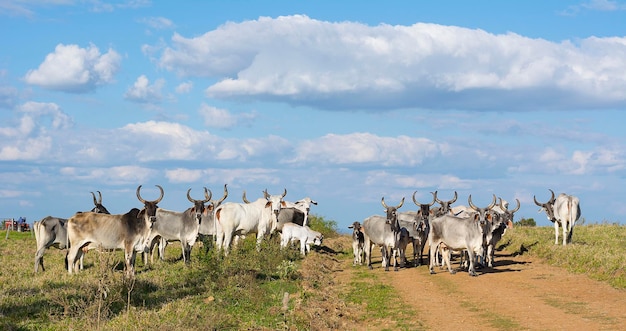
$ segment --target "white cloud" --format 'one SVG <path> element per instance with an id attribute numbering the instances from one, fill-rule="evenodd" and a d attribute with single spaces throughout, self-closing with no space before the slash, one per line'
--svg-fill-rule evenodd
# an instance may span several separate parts
<path id="1" fill-rule="evenodd" d="M 148 18 L 143 18 L 139 20 L 139 22 L 144 24 L 151 28 L 156 29 L 171 29 L 175 27 L 174 23 L 169 19 L 162 17 L 146 17 Z"/>
<path id="2" fill-rule="evenodd" d="M 424 138 L 414 138 L 405 136 L 393 137 L 382 137 L 367 133 L 354 133 L 345 135 L 329 134 L 314 140 L 303 142 L 295 152 L 296 156 L 288 162 L 309 162 L 314 161 L 333 164 L 357 164 L 364 163 L 379 164 L 383 166 L 399 166 L 410 167 L 420 164 L 427 158 L 431 158 L 440 155 L 445 146 Z"/>
<path id="3" fill-rule="evenodd" d="M 431 108 L 500 109 L 504 103 L 509 110 L 561 109 L 626 106 L 626 79 L 622 74 L 626 69 L 622 54 L 626 53 L 626 38 L 586 38 L 577 43 L 569 41 L 559 43 L 525 37 L 512 33 L 494 35 L 482 30 L 422 23 L 406 26 L 377 25 L 373 26 L 349 22 L 326 22 L 295 15 L 275 18 L 266 18 L 238 23 L 227 23 L 198 37 L 188 38 L 175 34 L 170 45 L 163 50 L 159 65 L 183 76 L 215 77 L 221 80 L 206 89 L 207 96 L 217 98 L 256 98 L 264 100 L 279 100 L 325 108 L 369 108 L 391 109 L 407 107 Z"/>
<path id="4" fill-rule="evenodd" d="M 168 180 L 173 183 L 186 183 L 201 182 L 202 177 L 204 173 L 202 170 L 192 169 L 177 168 L 172 170 L 166 170 L 165 175 Z"/>
<path id="5" fill-rule="evenodd" d="M 175 89 L 176 93 L 182 94 L 187 93 L 189 93 L 193 88 L 193 82 L 189 81 L 179 84 Z"/>
<path id="6" fill-rule="evenodd" d="M 60 175 L 76 180 L 87 181 L 93 181 L 95 180 L 113 185 L 121 184 L 146 182 L 152 177 L 156 175 L 156 171 L 149 168 L 138 166 L 128 165 L 130 166 L 115 166 L 108 168 L 92 168 L 88 167 L 84 168 L 70 167 L 72 166 L 62 167 L 59 171 Z"/>
<path id="7" fill-rule="evenodd" d="M 136 102 L 153 104 L 158 103 L 162 100 L 162 95 L 161 90 L 166 82 L 162 79 L 157 79 L 151 86 L 149 79 L 144 75 L 140 75 L 137 79 L 133 85 L 133 86 L 128 89 L 124 95 L 125 99 Z"/>
<path id="8" fill-rule="evenodd" d="M 202 104 L 198 112 L 204 120 L 204 125 L 209 127 L 222 128 L 227 128 L 234 127 L 238 122 L 238 118 L 227 110 L 214 107 L 206 104 Z"/>
<path id="9" fill-rule="evenodd" d="M 119 69 L 121 58 L 119 54 L 110 48 L 106 54 L 101 54 L 98 48 L 92 44 L 86 48 L 81 48 L 77 45 L 70 45 L 58 44 L 54 52 L 47 55 L 44 61 L 37 69 L 28 71 L 24 78 L 27 83 L 40 86 L 47 89 L 75 93 L 81 93 L 94 90 L 98 86 L 113 82 L 114 76 Z"/>

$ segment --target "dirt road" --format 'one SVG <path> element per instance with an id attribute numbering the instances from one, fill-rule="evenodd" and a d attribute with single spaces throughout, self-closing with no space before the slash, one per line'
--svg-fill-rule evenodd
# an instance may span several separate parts
<path id="1" fill-rule="evenodd" d="M 380 267 L 380 259 L 372 271 L 379 274 L 379 279 L 394 287 L 407 305 L 411 305 L 417 313 L 417 317 L 427 329 L 438 330 L 626 330 L 626 291 L 617 290 L 604 283 L 592 280 L 584 275 L 571 274 L 563 269 L 549 266 L 526 255 L 513 256 L 496 254 L 495 268 L 479 270 L 479 277 L 470 277 L 466 272 L 460 271 L 455 274 L 450 274 L 445 270 L 435 269 L 438 274 L 430 275 L 427 266 L 416 267 L 386 272 Z"/>
<path id="2" fill-rule="evenodd" d="M 615 289 L 604 283 L 593 280 L 584 275 L 570 273 L 561 268 L 553 267 L 525 254 L 513 256 L 504 252 L 496 252 L 494 268 L 478 269 L 478 277 L 471 277 L 464 270 L 451 274 L 436 267 L 434 275 L 429 274 L 427 265 L 385 272 L 380 263 L 380 252 L 375 248 L 372 253 L 374 270 L 369 271 L 376 275 L 377 280 L 395 288 L 403 303 L 413 308 L 420 329 L 435 330 L 607 330 L 626 330 L 626 291 Z M 352 266 L 352 261 L 344 261 L 333 277 L 339 283 L 349 282 L 357 271 L 367 266 Z M 365 325 L 366 330 L 386 329 L 384 326 Z"/>

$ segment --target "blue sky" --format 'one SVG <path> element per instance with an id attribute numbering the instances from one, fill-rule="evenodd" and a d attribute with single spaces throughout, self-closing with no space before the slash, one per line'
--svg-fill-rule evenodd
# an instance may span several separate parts
<path id="1" fill-rule="evenodd" d="M 429 192 L 437 190 L 441 199 L 450 199 L 456 190 L 463 205 L 471 193 L 474 204 L 487 206 L 493 193 L 509 201 L 520 199 L 522 206 L 515 219 L 532 217 L 541 225 L 551 225 L 533 202 L 533 195 L 543 202 L 549 198 L 549 189 L 578 196 L 586 222 L 625 222 L 626 206 L 620 199 L 626 185 L 626 144 L 624 131 L 626 99 L 626 1 L 384 1 L 193 1 L 182 4 L 170 1 L 0 1 L 0 196 L 0 218 L 27 217 L 29 223 L 49 215 L 68 217 L 77 211 L 92 209 L 91 191 L 102 191 L 104 205 L 115 214 L 139 206 L 134 189 L 143 184 L 145 198 L 157 197 L 156 183 L 166 190 L 160 207 L 179 211 L 190 207 L 185 195 L 188 188 L 196 198 L 205 186 L 218 195 L 225 183 L 230 187 L 228 201 L 240 202 L 243 189 L 250 198 L 287 189 L 291 202 L 308 196 L 319 202 L 311 212 L 336 221 L 342 230 L 354 221 L 382 212 L 381 197 L 395 205 L 403 196 L 408 199 L 402 210 L 416 210 L 410 198 L 414 190 L 421 203 L 432 199 Z"/>

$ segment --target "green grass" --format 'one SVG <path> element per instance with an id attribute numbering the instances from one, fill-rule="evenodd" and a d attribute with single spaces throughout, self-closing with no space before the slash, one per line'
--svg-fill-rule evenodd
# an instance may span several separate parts
<path id="1" fill-rule="evenodd" d="M 517 254 L 529 254 L 540 258 L 552 265 L 562 267 L 573 273 L 585 274 L 594 279 L 606 282 L 617 289 L 626 289 L 626 227 L 615 224 L 595 224 L 591 225 L 581 225 L 575 226 L 571 246 L 554 245 L 554 227 L 517 227 L 507 232 L 502 244 L 508 250 Z"/>

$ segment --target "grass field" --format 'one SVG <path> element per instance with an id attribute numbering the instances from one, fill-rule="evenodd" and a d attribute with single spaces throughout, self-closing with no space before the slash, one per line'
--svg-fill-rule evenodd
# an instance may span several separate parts
<path id="1" fill-rule="evenodd" d="M 13 233 L 0 237 L 0 330 L 174 330 L 280 330 L 340 329 L 345 323 L 364 321 L 366 312 L 361 312 L 357 307 L 388 307 L 377 318 L 385 319 L 408 314 L 406 307 L 390 304 L 397 295 L 388 288 L 376 286 L 376 275 L 359 272 L 342 287 L 332 277 L 332 270 L 352 259 L 349 237 L 337 235 L 330 226 L 325 235 L 331 242 L 302 260 L 297 249 L 281 251 L 277 240 L 266 241 L 259 253 L 250 237 L 226 258 L 198 245 L 193 249 L 191 265 L 186 266 L 176 259 L 180 256 L 180 246 L 175 242 L 166 249 L 166 261 L 158 261 L 149 267 L 138 262 L 138 272 L 134 281 L 125 281 L 122 271 L 122 252 L 89 252 L 85 260 L 85 271 L 69 276 L 63 265 L 65 251 L 50 248 L 45 255 L 46 272 L 34 273 L 35 240 L 31 233 Z M 554 229 L 550 227 L 517 227 L 508 231 L 498 247 L 514 254 L 529 254 L 576 273 L 583 273 L 620 289 L 626 289 L 626 226 L 604 224 L 576 226 L 571 246 L 554 245 Z M 364 277 L 367 281 L 369 296 L 360 295 Z M 340 313 L 332 314 L 328 312 L 339 309 Z"/>

